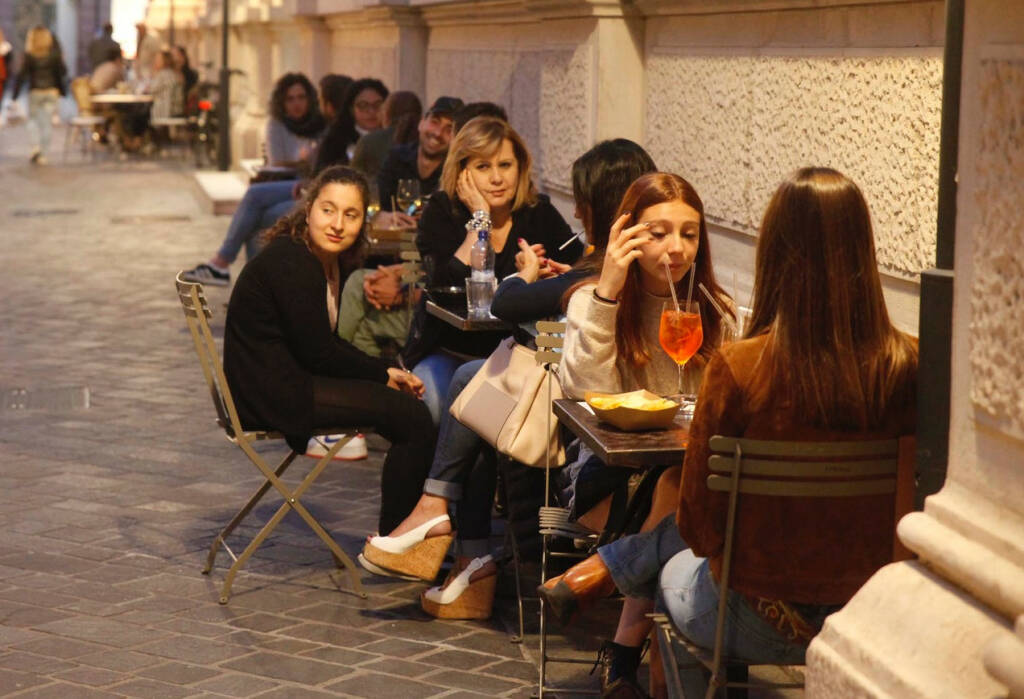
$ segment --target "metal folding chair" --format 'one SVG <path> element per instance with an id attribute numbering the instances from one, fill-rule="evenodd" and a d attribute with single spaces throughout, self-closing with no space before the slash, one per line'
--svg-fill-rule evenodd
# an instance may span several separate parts
<path id="1" fill-rule="evenodd" d="M 219 548 L 223 547 L 233 561 L 226 575 L 220 598 L 220 604 L 227 604 L 235 576 L 251 556 L 268 537 L 288 512 L 294 510 L 329 548 L 337 565 L 347 570 L 355 593 L 366 598 L 354 563 L 303 504 L 301 498 L 338 452 L 359 431 L 353 427 L 334 427 L 317 431 L 314 436 L 318 437 L 345 432 L 347 437 L 332 444 L 325 455 L 321 457 L 298 486 L 293 489 L 280 479 L 299 453 L 291 449 L 274 470 L 254 448 L 256 441 L 283 440 L 284 436 L 278 432 L 243 429 L 227 382 L 209 322 L 212 315 L 201 284 L 182 280 L 183 272 L 179 272 L 176 279 L 177 292 L 217 414 L 217 422 L 225 432 L 227 439 L 238 446 L 264 476 L 264 482 L 215 539 L 211 546 L 203 573 L 210 574 Z M 282 504 L 240 554 L 236 555 L 228 545 L 226 539 L 272 487 L 284 498 Z"/>
<path id="2" fill-rule="evenodd" d="M 725 657 L 723 650 L 736 518 L 741 494 L 775 497 L 814 497 L 825 508 L 833 505 L 835 498 L 894 495 L 897 513 L 909 502 L 906 493 L 912 492 L 913 468 L 913 438 L 842 442 L 803 442 L 759 440 L 714 436 L 709 440 L 713 455 L 708 459 L 711 472 L 707 480 L 709 490 L 729 494 L 714 648 L 706 649 L 689 642 L 664 614 L 652 614 L 670 697 L 683 697 L 680 669 L 676 662 L 676 650 L 679 646 L 696 661 L 683 667 L 692 668 L 698 663 L 711 672 L 705 699 L 711 699 L 719 689 L 737 688 L 744 691 L 749 688 L 798 688 L 803 686 L 802 677 L 786 682 L 750 682 L 747 671 L 750 662 Z M 900 548 L 894 542 L 894 559 L 903 556 Z M 860 535 L 856 527 L 849 530 L 851 538 Z"/>
<path id="3" fill-rule="evenodd" d="M 569 520 L 570 510 L 552 503 L 551 471 L 557 466 L 552 465 L 548 453 L 545 465 L 545 501 L 538 514 L 540 532 L 542 539 L 540 584 L 548 580 L 548 565 L 552 559 L 567 558 L 582 559 L 589 555 L 589 550 L 598 539 L 595 533 Z M 592 664 L 593 660 L 547 655 L 547 635 L 548 631 L 544 600 L 540 597 L 539 624 L 539 673 L 538 696 L 543 699 L 545 692 L 584 694 L 600 694 L 596 691 L 547 685 L 547 666 L 548 662 L 570 664 Z M 536 326 L 538 331 L 536 361 L 544 366 L 553 373 L 561 361 L 566 327 L 565 322 L 539 321 Z M 555 538 L 560 538 L 584 542 L 585 552 L 571 552 L 552 550 L 552 544 Z M 548 420 L 556 419 L 549 412 Z M 550 433 L 551 427 L 549 423 L 547 428 Z M 552 399 L 549 391 L 548 401 Z"/>

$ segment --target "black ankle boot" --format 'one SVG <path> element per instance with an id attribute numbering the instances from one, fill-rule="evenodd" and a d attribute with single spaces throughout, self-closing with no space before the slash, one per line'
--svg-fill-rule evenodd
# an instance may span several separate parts
<path id="1" fill-rule="evenodd" d="M 595 666 L 601 665 L 601 697 L 619 699 L 648 699 L 648 696 L 639 685 L 637 681 L 637 672 L 645 650 L 645 646 L 635 647 L 622 645 L 606 640 L 601 646 Z"/>

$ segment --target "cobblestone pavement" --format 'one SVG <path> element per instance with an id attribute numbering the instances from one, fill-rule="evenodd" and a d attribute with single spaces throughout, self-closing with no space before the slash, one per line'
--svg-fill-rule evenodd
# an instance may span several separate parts
<path id="1" fill-rule="evenodd" d="M 255 469 L 218 431 L 172 284 L 174 273 L 213 252 L 228 222 L 202 212 L 188 170 L 173 162 L 60 161 L 59 150 L 49 166 L 30 167 L 23 128 L 0 129 L 0 295 L 2 299 L 0 453 L 0 694 L 24 697 L 320 697 L 528 696 L 536 683 L 536 607 L 531 604 L 527 643 L 509 643 L 514 607 L 506 572 L 496 615 L 489 623 L 431 621 L 417 606 L 421 586 L 362 575 L 369 599 L 356 598 L 319 540 L 292 514 L 238 576 L 229 605 L 217 604 L 225 556 L 209 578 L 199 573 L 211 539 L 259 483 Z M 371 435 L 369 460 L 328 469 L 305 501 L 353 558 L 377 519 L 379 466 L 386 443 Z M 607 622 L 559 645 L 593 657 L 597 635 L 609 633 Z M 215 329 L 222 326 L 227 290 L 211 288 Z M 566 670 L 574 681 L 595 686 L 586 665 Z M 273 499 L 258 508 L 256 519 L 265 520 L 279 504 Z M 75 407 L 87 387 L 89 407 Z"/>

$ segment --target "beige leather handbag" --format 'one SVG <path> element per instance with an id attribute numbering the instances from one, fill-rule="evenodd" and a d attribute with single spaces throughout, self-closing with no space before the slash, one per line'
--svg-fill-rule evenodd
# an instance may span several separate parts
<path id="1" fill-rule="evenodd" d="M 551 466 L 562 466 L 566 460 L 559 435 L 557 419 L 551 412 L 551 401 L 563 397 L 557 375 L 535 361 L 535 351 L 520 345 L 510 336 L 500 344 L 449 408 L 451 415 L 475 432 L 500 453 L 528 466 L 544 468 L 546 448 L 551 455 Z"/>

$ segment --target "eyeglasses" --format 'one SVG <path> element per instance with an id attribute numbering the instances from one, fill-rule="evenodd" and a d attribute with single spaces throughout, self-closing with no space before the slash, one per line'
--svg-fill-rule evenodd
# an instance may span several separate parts
<path id="1" fill-rule="evenodd" d="M 356 101 L 354 105 L 356 109 L 363 111 L 377 111 L 383 106 L 383 101 L 367 102 L 369 101 Z"/>

